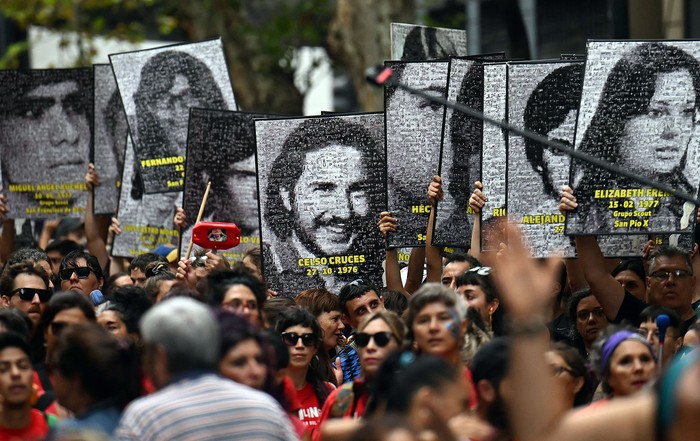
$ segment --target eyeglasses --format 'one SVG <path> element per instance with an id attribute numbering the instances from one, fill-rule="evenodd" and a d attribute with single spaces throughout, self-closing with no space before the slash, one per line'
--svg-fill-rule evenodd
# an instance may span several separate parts
<path id="1" fill-rule="evenodd" d="M 32 301 L 37 294 L 41 303 L 45 303 L 48 302 L 52 295 L 52 291 L 46 289 L 24 288 L 17 288 L 11 292 L 10 297 L 16 294 L 18 294 L 21 300 L 26 301 Z"/>
<path id="2" fill-rule="evenodd" d="M 249 309 L 249 310 L 253 311 L 257 309 L 257 302 L 254 300 L 250 300 L 246 302 L 239 299 L 232 299 L 231 301 L 221 304 L 226 308 L 235 311 L 241 311 L 245 308 Z"/>
<path id="3" fill-rule="evenodd" d="M 297 345 L 300 338 L 304 347 L 315 347 L 318 343 L 318 338 L 314 333 L 309 333 L 299 334 L 295 332 L 286 332 L 281 334 L 282 339 L 284 343 L 288 346 L 293 347 Z"/>
<path id="4" fill-rule="evenodd" d="M 665 281 L 669 280 L 670 276 L 673 275 L 677 278 L 684 278 L 692 276 L 689 271 L 680 269 L 672 270 L 671 271 L 665 270 L 656 271 L 649 276 L 660 280 Z"/>
<path id="5" fill-rule="evenodd" d="M 72 268 L 67 268 L 59 271 L 59 277 L 61 281 L 68 281 L 71 277 L 74 272 L 79 279 L 84 279 L 89 278 L 90 272 L 95 272 L 89 267 L 76 267 Z"/>
<path id="6" fill-rule="evenodd" d="M 385 347 L 390 342 L 393 335 L 391 332 L 380 332 L 373 334 L 363 333 L 361 332 L 356 334 L 354 340 L 357 346 L 361 348 L 368 346 L 371 339 L 373 339 L 376 345 L 380 347 Z"/>
<path id="7" fill-rule="evenodd" d="M 604 311 L 602 307 L 599 307 L 592 310 L 581 310 L 576 313 L 576 316 L 579 321 L 584 321 L 589 318 L 592 313 L 596 319 L 601 319 L 605 317 Z"/>
<path id="8" fill-rule="evenodd" d="M 70 325 L 69 323 L 65 322 L 51 322 L 49 326 L 50 326 L 51 333 L 55 336 L 58 336 L 64 329 Z"/>
<path id="9" fill-rule="evenodd" d="M 552 374 L 555 376 L 560 376 L 564 374 L 564 373 L 568 373 L 569 375 L 574 376 L 573 370 L 569 368 L 562 366 L 561 366 L 554 365 L 550 366 L 552 370 Z"/>

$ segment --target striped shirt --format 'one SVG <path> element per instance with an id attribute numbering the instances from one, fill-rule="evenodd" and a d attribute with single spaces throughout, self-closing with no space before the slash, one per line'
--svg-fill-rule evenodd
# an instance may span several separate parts
<path id="1" fill-rule="evenodd" d="M 135 400 L 126 408 L 114 435 L 115 440 L 211 441 L 224 440 L 259 440 L 263 441 L 294 440 L 298 439 L 287 416 L 276 401 L 268 395 L 211 373 L 206 373 L 187 377 L 171 384 L 152 395 Z"/>

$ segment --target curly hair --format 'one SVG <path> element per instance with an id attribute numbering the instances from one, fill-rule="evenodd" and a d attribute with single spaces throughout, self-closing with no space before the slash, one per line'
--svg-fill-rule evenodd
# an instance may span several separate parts
<path id="1" fill-rule="evenodd" d="M 365 170 L 380 170 L 384 168 L 384 151 L 380 141 L 361 125 L 339 118 L 314 118 L 302 122 L 286 139 L 279 155 L 272 164 L 266 190 L 267 197 L 264 209 L 264 216 L 273 233 L 280 238 L 288 238 L 293 231 L 288 219 L 295 218 L 292 210 L 285 207 L 281 194 L 284 190 L 289 194 L 291 201 L 295 199 L 295 187 L 303 171 L 307 153 L 336 144 L 357 149 L 362 155 L 362 162 Z M 370 207 L 379 207 L 383 197 L 379 192 L 370 192 Z"/>

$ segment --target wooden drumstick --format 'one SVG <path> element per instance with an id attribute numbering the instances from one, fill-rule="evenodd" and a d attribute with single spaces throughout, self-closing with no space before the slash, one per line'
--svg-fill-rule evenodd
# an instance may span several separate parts
<path id="1" fill-rule="evenodd" d="M 209 181 L 206 188 L 200 207 L 196 221 L 194 225 L 196 225 L 201 221 L 208 197 L 211 185 L 211 181 Z M 188 247 L 185 259 L 189 260 L 190 256 L 193 246 L 193 237 L 191 237 Z"/>

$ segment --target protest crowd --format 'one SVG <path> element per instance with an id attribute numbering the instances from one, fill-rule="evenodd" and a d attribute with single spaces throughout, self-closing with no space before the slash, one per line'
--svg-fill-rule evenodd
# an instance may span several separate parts
<path id="1" fill-rule="evenodd" d="M 210 173 L 217 198 L 227 199 L 228 209 L 209 209 L 211 222 L 232 209 L 261 211 L 242 236 L 262 238 L 233 259 L 223 252 L 240 231 L 227 223 L 210 228 L 203 239 L 196 234 L 197 219 L 179 205 L 167 212 L 169 228 L 181 233 L 193 227 L 194 253 L 185 252 L 189 243 L 162 243 L 127 257 L 113 252 L 113 241 L 128 232 L 118 209 L 114 217 L 94 213 L 95 189 L 104 184 L 99 166 L 86 162 L 82 170 L 87 199 L 83 217 L 31 220 L 10 216 L 14 193 L 0 195 L 2 230 L 0 238 L 0 440 L 462 440 L 588 440 L 680 441 L 700 438 L 700 279 L 699 230 L 680 206 L 662 212 L 666 225 L 684 216 L 685 236 L 692 245 L 657 241 L 653 229 L 636 231 L 644 237 L 635 257 L 612 257 L 597 234 L 569 235 L 576 257 L 534 255 L 527 235 L 507 215 L 482 222 L 481 214 L 504 208 L 491 202 L 490 184 L 470 173 L 470 181 L 460 182 L 453 173 L 448 187 L 435 169 L 425 181 L 412 186 L 407 211 L 424 213 L 417 237 L 424 237 L 404 261 L 400 246 L 390 246 L 392 235 L 401 231 L 403 218 L 367 188 L 369 165 L 408 160 L 380 156 L 371 142 L 375 125 L 341 124 L 342 116 L 319 123 L 303 122 L 288 133 L 283 160 L 276 161 L 266 185 L 249 192 L 255 199 L 267 192 L 266 205 L 253 199 L 246 207 L 226 198 L 225 174 L 256 174 L 225 167 Z M 698 119 L 700 67 L 693 57 L 683 69 L 656 72 L 642 112 L 647 118 Z M 465 248 L 433 245 L 437 207 L 458 187 L 470 197 L 449 216 L 471 216 L 459 239 L 472 244 Z M 556 198 L 556 220 L 593 203 L 576 191 L 581 181 L 593 193 L 590 174 L 561 186 L 545 177 L 552 151 L 543 146 L 538 159 L 544 164 L 545 198 Z M 660 92 L 678 71 L 688 75 L 690 92 L 679 105 Z M 685 139 L 683 147 L 663 147 L 662 160 L 679 150 L 684 168 L 691 144 Z M 609 224 L 600 208 L 587 213 L 584 224 Z M 328 140 L 308 146 L 290 141 L 316 136 L 320 126 Z M 398 166 L 383 190 L 401 192 Z M 169 94 L 188 87 L 184 75 L 175 75 Z M 375 242 L 381 246 L 379 265 L 370 259 Z M 697 194 L 697 184 L 679 175 L 688 191 Z M 337 168 L 326 167 L 323 158 L 340 158 Z M 670 127 L 660 135 L 666 140 L 679 137 Z M 231 161 L 238 165 L 252 158 L 246 153 Z M 299 168 L 274 171 L 278 163 Z M 136 170 L 127 162 L 124 173 Z M 674 225 L 664 231 L 681 233 Z"/>

